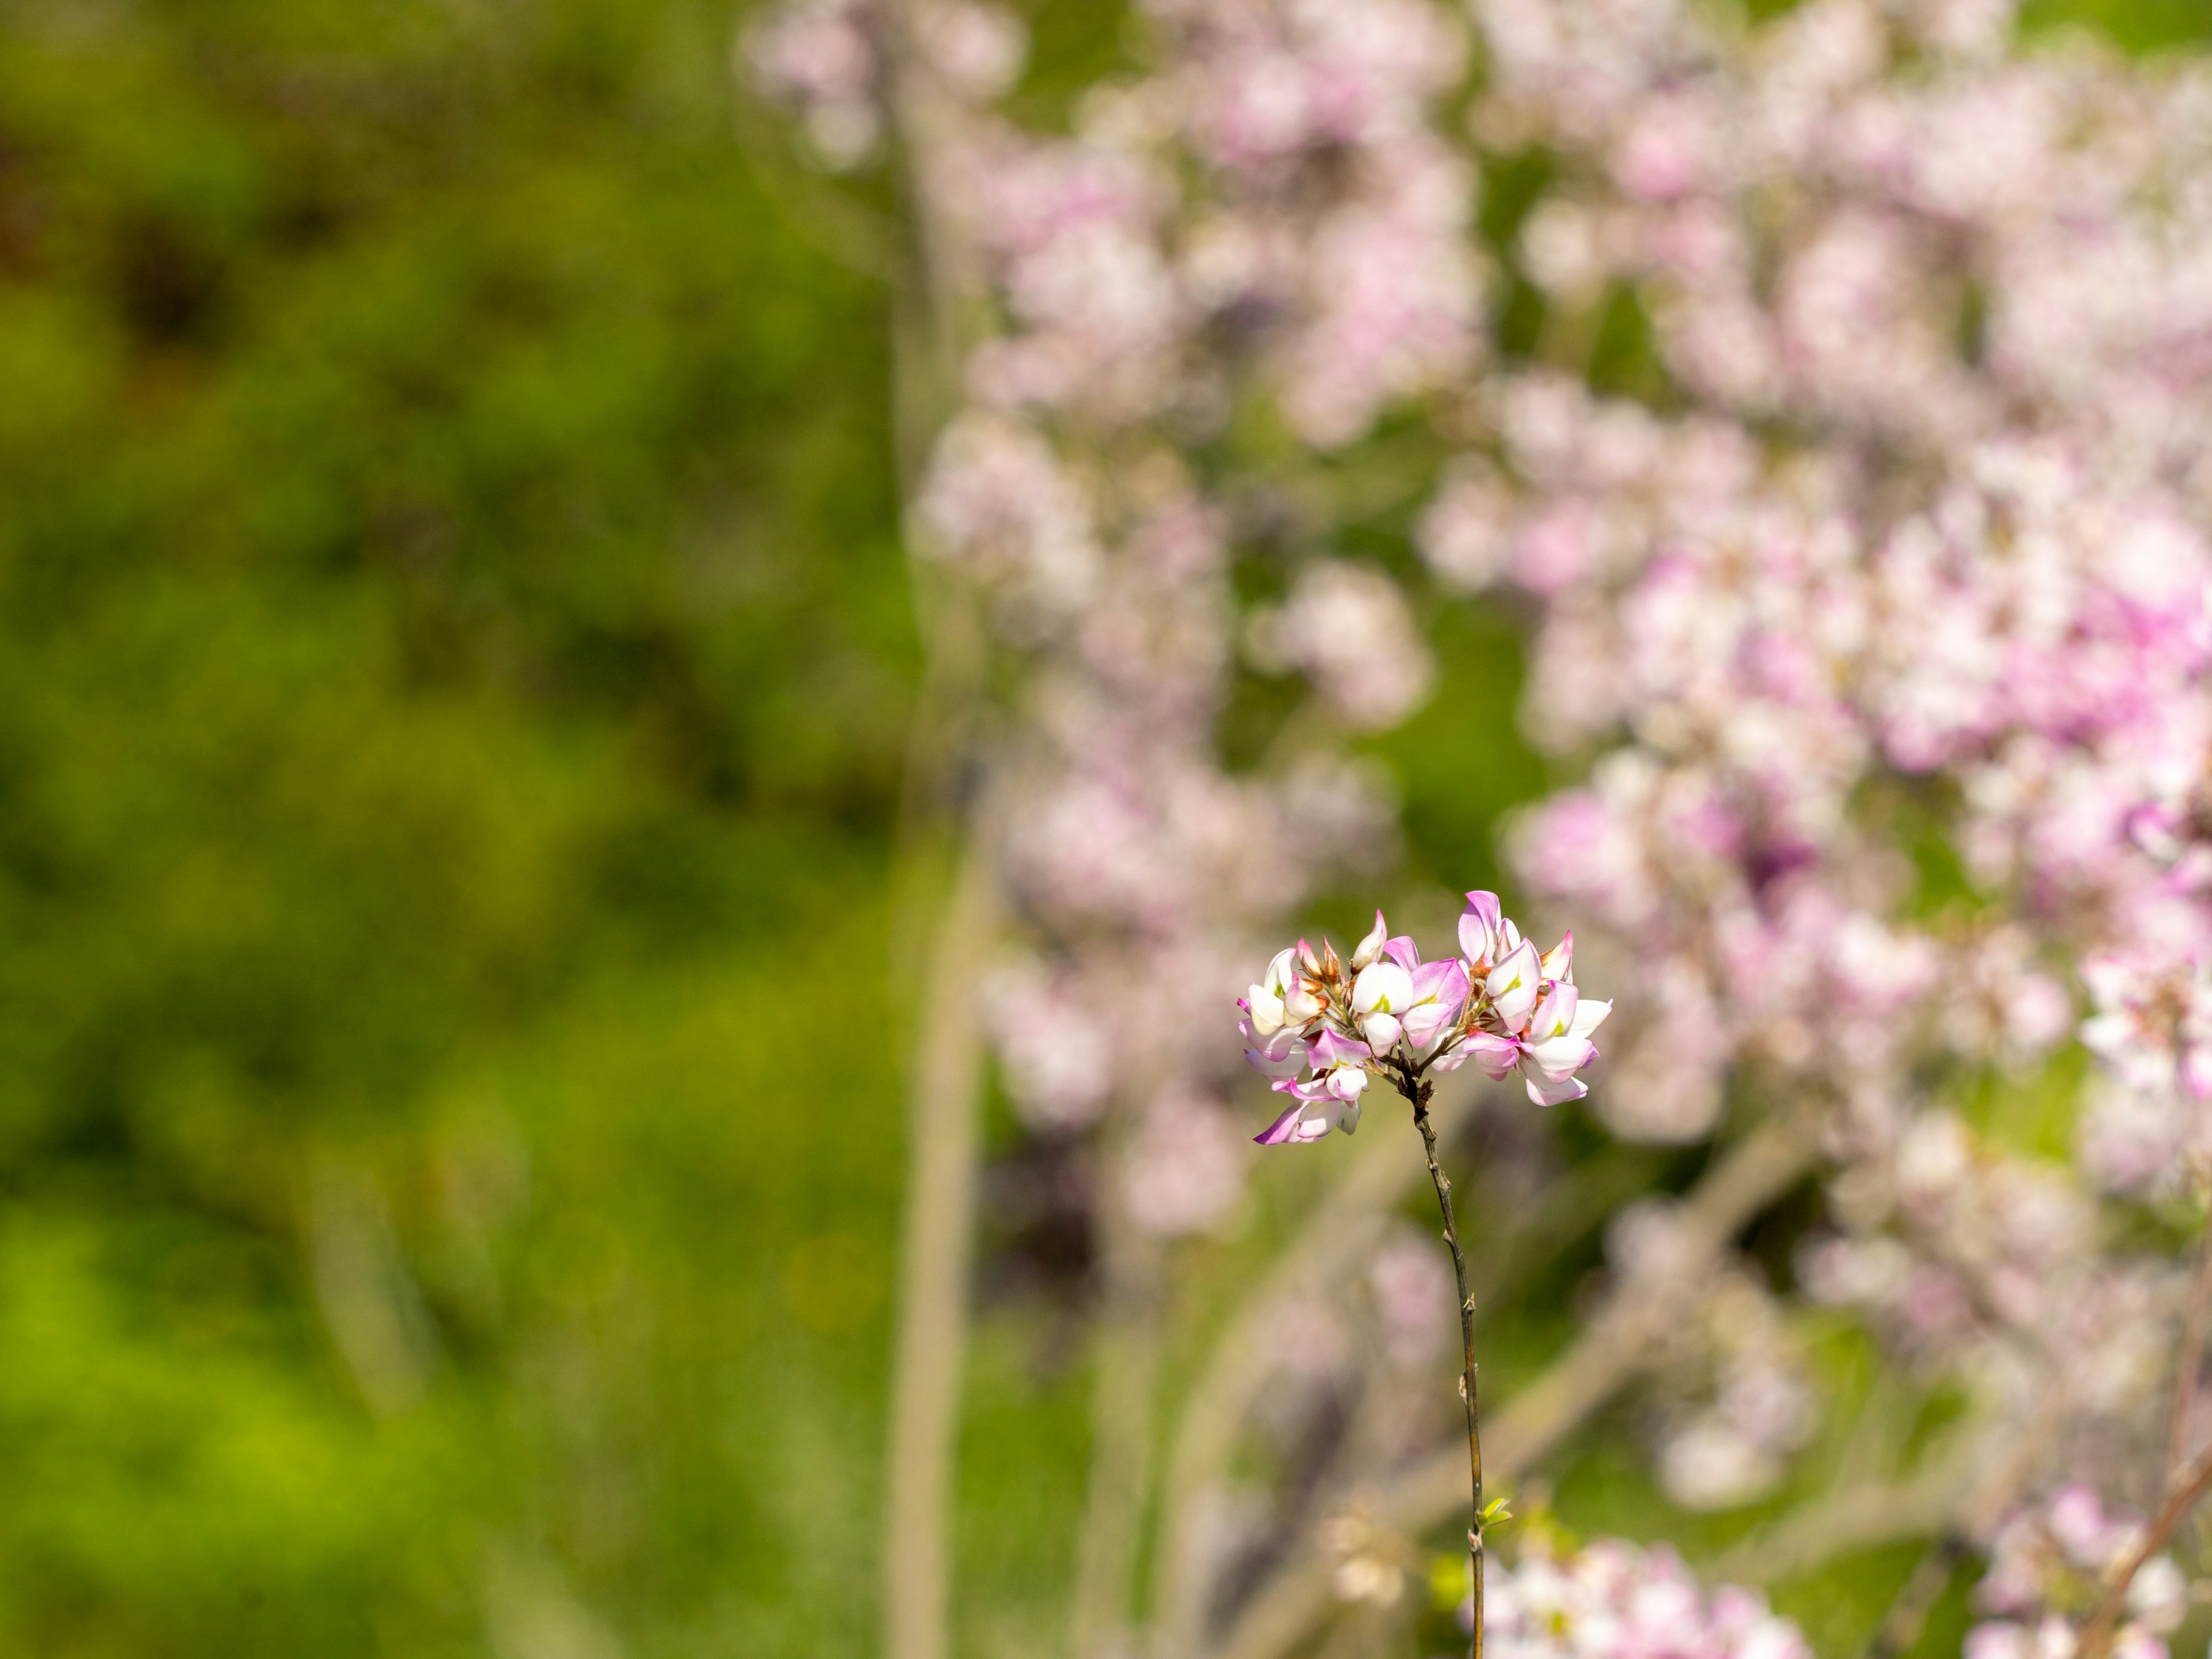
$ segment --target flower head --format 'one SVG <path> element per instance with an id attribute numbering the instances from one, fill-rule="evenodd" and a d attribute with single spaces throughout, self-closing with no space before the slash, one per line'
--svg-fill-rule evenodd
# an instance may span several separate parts
<path id="1" fill-rule="evenodd" d="M 1333 1129 L 1353 1132 L 1368 1083 L 1377 1077 L 1410 1097 L 1427 1073 L 1453 1071 L 1472 1057 L 1494 1079 L 1519 1070 L 1531 1100 L 1543 1105 L 1582 1097 L 1588 1091 L 1577 1074 L 1598 1055 L 1590 1036 L 1610 1012 L 1610 1003 L 1583 999 L 1571 977 L 1572 935 L 1541 955 L 1503 913 L 1494 893 L 1471 892 L 1458 928 L 1459 955 L 1425 963 L 1411 937 L 1391 935 L 1382 912 L 1346 961 L 1325 942 L 1319 951 L 1305 940 L 1279 952 L 1239 1004 L 1248 1060 L 1293 1103 L 1256 1140 L 1267 1146 L 1318 1139 Z"/>

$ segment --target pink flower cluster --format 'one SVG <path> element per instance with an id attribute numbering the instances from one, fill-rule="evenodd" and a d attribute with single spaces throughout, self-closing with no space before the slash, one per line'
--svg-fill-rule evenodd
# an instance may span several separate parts
<path id="1" fill-rule="evenodd" d="M 1673 412 L 1590 392 L 1577 374 L 1534 367 L 1488 376 L 1468 397 L 1463 446 L 1419 528 L 1428 566 L 1448 587 L 1509 589 L 1539 620 L 1523 720 L 1534 739 L 1589 774 L 1526 817 L 1513 848 L 1529 888 L 1574 915 L 1588 962 L 1638 966 L 1601 1113 L 1626 1136 L 1691 1139 L 1713 1127 L 1730 1084 L 1809 1108 L 1823 1133 L 1832 1231 L 1801 1255 L 1802 1291 L 1863 1312 L 1908 1364 L 1972 1379 L 1991 1412 L 2042 1411 L 2053 1466 L 2094 1445 L 2152 1454 L 2139 1425 L 2172 1364 L 2172 1265 L 2112 1247 L 2093 1188 L 2163 1195 L 2212 1175 L 2212 1022 L 2199 989 L 2212 952 L 2212 477 L 2198 436 L 2212 421 L 2204 273 L 2212 270 L 2212 77 L 2202 62 L 2135 64 L 2079 41 L 2015 52 L 2008 4 L 1817 0 L 1751 24 L 1674 0 L 1476 0 L 1492 77 L 1471 116 L 1479 145 L 1546 149 L 1553 180 L 1521 226 L 1514 259 L 1546 297 L 1545 359 L 1583 349 L 1604 308 L 1632 304 L 1649 324 Z M 1938 1100 L 1978 1073 L 2017 1079 L 2078 1029 L 2077 988 L 2094 1009 L 2078 1032 L 2097 1060 L 2073 1164 L 2029 1158 L 1969 1128 Z"/>
<path id="2" fill-rule="evenodd" d="M 1382 912 L 1346 963 L 1327 941 L 1319 952 L 1304 940 L 1279 952 L 1238 1004 L 1247 1060 L 1294 1103 L 1255 1139 L 1267 1146 L 1316 1140 L 1334 1129 L 1353 1132 L 1370 1078 L 1410 1091 L 1424 1073 L 1451 1073 L 1471 1059 L 1497 1081 L 1519 1071 L 1531 1101 L 1544 1106 L 1586 1096 L 1588 1087 L 1576 1074 L 1598 1057 L 1590 1036 L 1612 1010 L 1609 1002 L 1583 1000 L 1572 977 L 1572 934 L 1540 956 L 1489 891 L 1474 891 L 1458 927 L 1461 956 L 1424 963 L 1410 936 L 1391 936 Z"/>
<path id="3" fill-rule="evenodd" d="M 1600 1540 L 1559 1559 L 1538 1548 L 1524 1548 L 1519 1565 L 1508 1569 L 1489 1558 L 1485 1581 L 1486 1650 L 1498 1659 L 1584 1659 L 1594 1654 L 1626 1659 L 1810 1659 L 1811 1650 L 1794 1622 L 1773 1614 L 1757 1592 L 1725 1585 L 1707 1595 L 1675 1553 L 1663 1546 L 1645 1549 L 1614 1540 Z"/>
<path id="4" fill-rule="evenodd" d="M 2140 1521 L 2106 1512 L 2094 1491 L 2071 1485 L 2057 1492 L 2045 1506 L 2017 1513 L 2002 1524 L 1992 1545 L 1989 1569 L 1974 1593 L 1974 1607 L 1986 1617 L 1966 1635 L 1964 1659 L 2071 1659 L 2078 1636 L 2073 1624 L 2094 1601 L 2110 1567 L 2140 1536 Z M 2182 1573 L 2170 1557 L 2158 1556 L 2145 1563 L 2130 1583 L 2124 1620 L 2110 1650 L 2119 1659 L 2166 1659 L 2167 1645 L 2160 1637 L 2179 1626 L 2187 1607 L 2187 1587 Z"/>
<path id="5" fill-rule="evenodd" d="M 1540 889 L 1601 909 L 1668 990 L 1607 1100 L 1628 1133 L 1683 1136 L 1709 1123 L 1724 1067 L 1763 1060 L 1886 1091 L 1917 1048 L 1962 1045 L 1909 1017 L 1928 994 L 2001 1000 L 1979 1052 L 2027 1058 L 2057 1037 L 2054 969 L 2117 953 L 2145 983 L 2185 979 L 2212 941 L 2194 793 L 2211 740 L 2212 478 L 2188 434 L 2212 416 L 2212 375 L 2193 274 L 2212 267 L 2212 203 L 2189 163 L 2212 139 L 2212 83 L 2199 65 L 2149 71 L 2087 49 L 2008 52 L 2008 9 L 1829 0 L 1738 30 L 1688 5 L 1480 0 L 1496 76 L 1476 118 L 1483 143 L 1553 146 L 1559 179 L 1522 227 L 1518 258 L 1564 319 L 1623 289 L 1639 301 L 1688 412 L 1671 420 L 1541 371 L 1493 380 L 1480 406 L 1493 439 L 1462 462 L 1424 524 L 1424 547 L 1440 579 L 1466 587 L 1506 580 L 1544 606 L 1529 707 L 1532 731 L 1563 750 L 1627 731 L 1620 757 L 1543 814 L 1525 870 Z M 1984 927 L 1916 938 L 1895 919 L 1905 890 L 1891 816 L 1902 798 L 1942 803 L 1941 829 L 1994 913 Z M 2134 1014 L 2087 1033 L 2131 1082 L 2097 1105 L 2100 1120 L 2137 1097 L 2126 1125 L 2089 1131 L 2140 1164 L 2175 1152 L 2194 1114 L 2185 1088 L 2144 1108 L 2145 1042 Z M 2003 988 L 1983 973 L 2006 910 L 2033 942 Z M 1873 977 L 1845 972 L 1819 941 L 1887 935 Z M 2088 285 L 2087 268 L 2118 258 L 2141 280 Z"/>
<path id="6" fill-rule="evenodd" d="M 1339 718 L 1358 731 L 1379 731 L 1395 727 L 1426 699 L 1434 676 L 1431 661 L 1396 583 L 1375 568 L 1322 559 L 1304 568 L 1285 605 L 1255 614 L 1247 631 L 1255 665 L 1269 669 L 1297 669 L 1311 681 Z"/>
<path id="7" fill-rule="evenodd" d="M 1688 1508 L 1741 1504 L 1778 1482 L 1815 1405 L 1792 1346 L 1804 1304 L 1853 1310 L 1911 1376 L 1964 1382 L 1978 1418 L 2033 1430 L 2035 1491 L 2075 1468 L 2145 1464 L 2180 1298 L 2173 1262 L 2100 1218 L 2100 1194 L 2160 1197 L 2212 1180 L 2212 73 L 2202 61 L 2133 62 L 2078 40 L 2018 43 L 2010 0 L 1808 0 L 1754 17 L 1685 0 L 1468 0 L 1486 72 L 1466 111 L 1474 152 L 1443 129 L 1467 64 L 1462 25 L 1431 0 L 1149 0 L 1149 59 L 1076 100 L 1065 135 L 1021 131 L 983 106 L 1019 65 L 1020 31 L 978 6 L 919 7 L 908 49 L 963 106 L 949 141 L 914 159 L 922 194 L 974 253 L 998 325 L 966 361 L 967 408 L 943 433 L 912 513 L 916 547 L 984 592 L 1012 693 L 990 722 L 1012 939 L 986 995 L 1004 1076 L 1026 1122 L 1049 1141 L 1109 1126 L 1121 1221 L 1158 1237 L 1206 1230 L 1231 1212 L 1243 1177 L 1217 996 L 1330 874 L 1388 856 L 1388 790 L 1328 744 L 1252 773 L 1225 769 L 1214 734 L 1237 664 L 1304 678 L 1326 733 L 1387 729 L 1423 702 L 1435 673 L 1399 584 L 1331 544 L 1331 530 L 1400 489 L 1399 457 L 1355 477 L 1384 415 L 1418 398 L 1451 453 L 1417 536 L 1430 575 L 1453 593 L 1498 590 L 1534 624 L 1524 728 L 1579 781 L 1522 815 L 1510 848 L 1529 895 L 1573 916 L 1585 972 L 1627 983 L 1596 1113 L 1624 1138 L 1682 1142 L 1711 1134 L 1727 1101 L 1801 1115 L 1820 1142 L 1826 1212 L 1781 1298 L 1748 1266 L 1685 1252 L 1671 1203 L 1632 1207 L 1612 1234 L 1617 1288 L 1683 1310 L 1651 1365 L 1662 1482 Z M 1401 1088 L 1470 1059 L 1542 1102 L 1580 1097 L 1602 1005 L 1475 894 L 1455 956 L 1430 963 L 1382 924 L 1353 951 L 1285 950 L 1243 998 L 1247 1055 L 1291 1101 L 1263 1144 L 1351 1131 L 1370 1080 Z M 1752 1602 L 1698 1598 L 1672 1557 L 1609 1545 L 1492 1577 L 1493 1639 L 1551 1653 L 1796 1656 L 1802 1643 Z M 790 0 L 750 37 L 750 62 L 831 161 L 861 160 L 884 135 L 887 10 L 875 0 Z M 1972 1659 L 2057 1659 L 2117 1533 L 2081 1492 L 2002 1533 Z M 1474 185 L 1490 161 L 1541 154 L 1548 177 L 1508 254 L 1544 313 L 1528 356 L 1489 356 Z M 2041 1100 L 2069 1074 L 2045 1062 L 2075 1032 L 2096 1061 L 2072 1161 L 2026 1154 L 2019 1127 L 1961 1102 Z M 1624 317 L 1649 330 L 1648 400 L 1592 392 L 1585 366 Z M 1314 1487 L 1251 1528 L 1253 1555 L 1289 1561 Z M 1231 548 L 1281 559 L 1279 604 L 1239 604 Z M 1286 428 L 1310 454 L 1243 471 L 1236 437 Z M 1256 1409 L 1267 1433 L 1321 1435 L 1285 1391 Z M 1374 1486 L 1377 1442 L 1354 1437 L 1333 1481 Z M 2150 1659 L 2158 1620 L 2142 1607 L 2127 1641 Z M 1228 1554 L 1193 1605 L 1240 1577 Z"/>
<path id="8" fill-rule="evenodd" d="M 1394 401 L 1442 387 L 1474 365 L 1480 348 L 1480 264 L 1469 232 L 1474 181 L 1466 159 L 1441 140 L 1430 120 L 1434 105 L 1457 87 L 1466 70 L 1465 37 L 1450 13 L 1426 0 L 1152 0 L 1150 9 L 1175 58 L 1161 85 L 1190 149 L 1210 173 L 1212 198 L 1183 244 L 1188 290 L 1220 324 L 1260 341 L 1284 416 L 1305 442 L 1332 448 L 1361 437 Z"/>

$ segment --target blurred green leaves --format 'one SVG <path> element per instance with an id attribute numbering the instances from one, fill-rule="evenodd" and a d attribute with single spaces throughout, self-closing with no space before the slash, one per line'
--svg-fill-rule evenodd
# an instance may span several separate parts
<path id="1" fill-rule="evenodd" d="M 313 0 L 109 4 L 0 5 L 0 1327 L 9 1358 L 0 1381 L 0 1648 L 63 1655 L 518 1653 L 559 1637 L 578 1651 L 847 1651 L 872 1615 L 849 1584 L 867 1570 L 891 1172 L 886 1144 L 836 1177 L 839 1133 L 884 1143 L 896 1113 L 893 1056 L 878 1043 L 801 1090 L 763 1068 L 759 1010 L 793 1043 L 832 1045 L 883 1012 L 881 869 L 913 663 L 888 459 L 888 295 L 822 258 L 770 204 L 732 139 L 728 9 L 677 0 L 356 7 Z M 793 972 L 838 985 L 836 1009 L 788 1006 Z"/>

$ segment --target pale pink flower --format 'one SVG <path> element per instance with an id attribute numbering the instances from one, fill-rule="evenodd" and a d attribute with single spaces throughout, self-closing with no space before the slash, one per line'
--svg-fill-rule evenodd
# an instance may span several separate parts
<path id="1" fill-rule="evenodd" d="M 1571 977 L 1571 935 L 1541 958 L 1499 908 L 1495 894 L 1471 892 L 1458 929 L 1462 955 L 1425 963 L 1411 938 L 1390 935 L 1382 913 L 1346 962 L 1330 946 L 1317 953 L 1304 942 L 1279 952 L 1238 1004 L 1248 1060 L 1295 1103 L 1257 1138 L 1267 1146 L 1320 1139 L 1332 1129 L 1353 1131 L 1370 1078 L 1403 1091 L 1425 1071 L 1449 1072 L 1472 1058 L 1496 1079 L 1519 1069 L 1530 1098 L 1541 1105 L 1582 1097 L 1587 1088 L 1575 1074 L 1598 1057 L 1590 1036 L 1611 1011 L 1609 1003 L 1583 1000 Z"/>

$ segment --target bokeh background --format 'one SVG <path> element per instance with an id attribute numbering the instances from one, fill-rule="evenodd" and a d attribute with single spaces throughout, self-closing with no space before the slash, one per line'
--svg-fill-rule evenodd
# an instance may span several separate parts
<path id="1" fill-rule="evenodd" d="M 896 198 L 820 180 L 729 71 L 744 9 L 702 0 L 40 0 L 0 7 L 0 1651 L 58 1656 L 789 1656 L 861 1653 L 874 1644 L 884 1406 L 902 1153 L 901 775 L 921 666 L 899 528 L 896 285 L 855 253 L 854 216 L 888 218 Z M 1084 1244 L 1030 1214 L 991 1222 L 960 1457 L 959 1628 L 969 1652 L 1047 1651 L 1060 1624 L 1085 1462 Z M 1412 870 L 1462 885 L 1497 876 L 1492 827 L 1546 780 L 1513 732 L 1518 657 L 1504 619 L 1462 605 L 1432 618 L 1443 678 L 1426 712 L 1370 748 L 1397 774 Z M 1117 49 L 1120 9 L 1097 0 L 1034 0 L 1034 96 L 1079 82 Z M 2142 49 L 2212 31 L 2197 0 L 2074 0 L 2035 9 L 2038 25 L 2085 19 Z"/>

